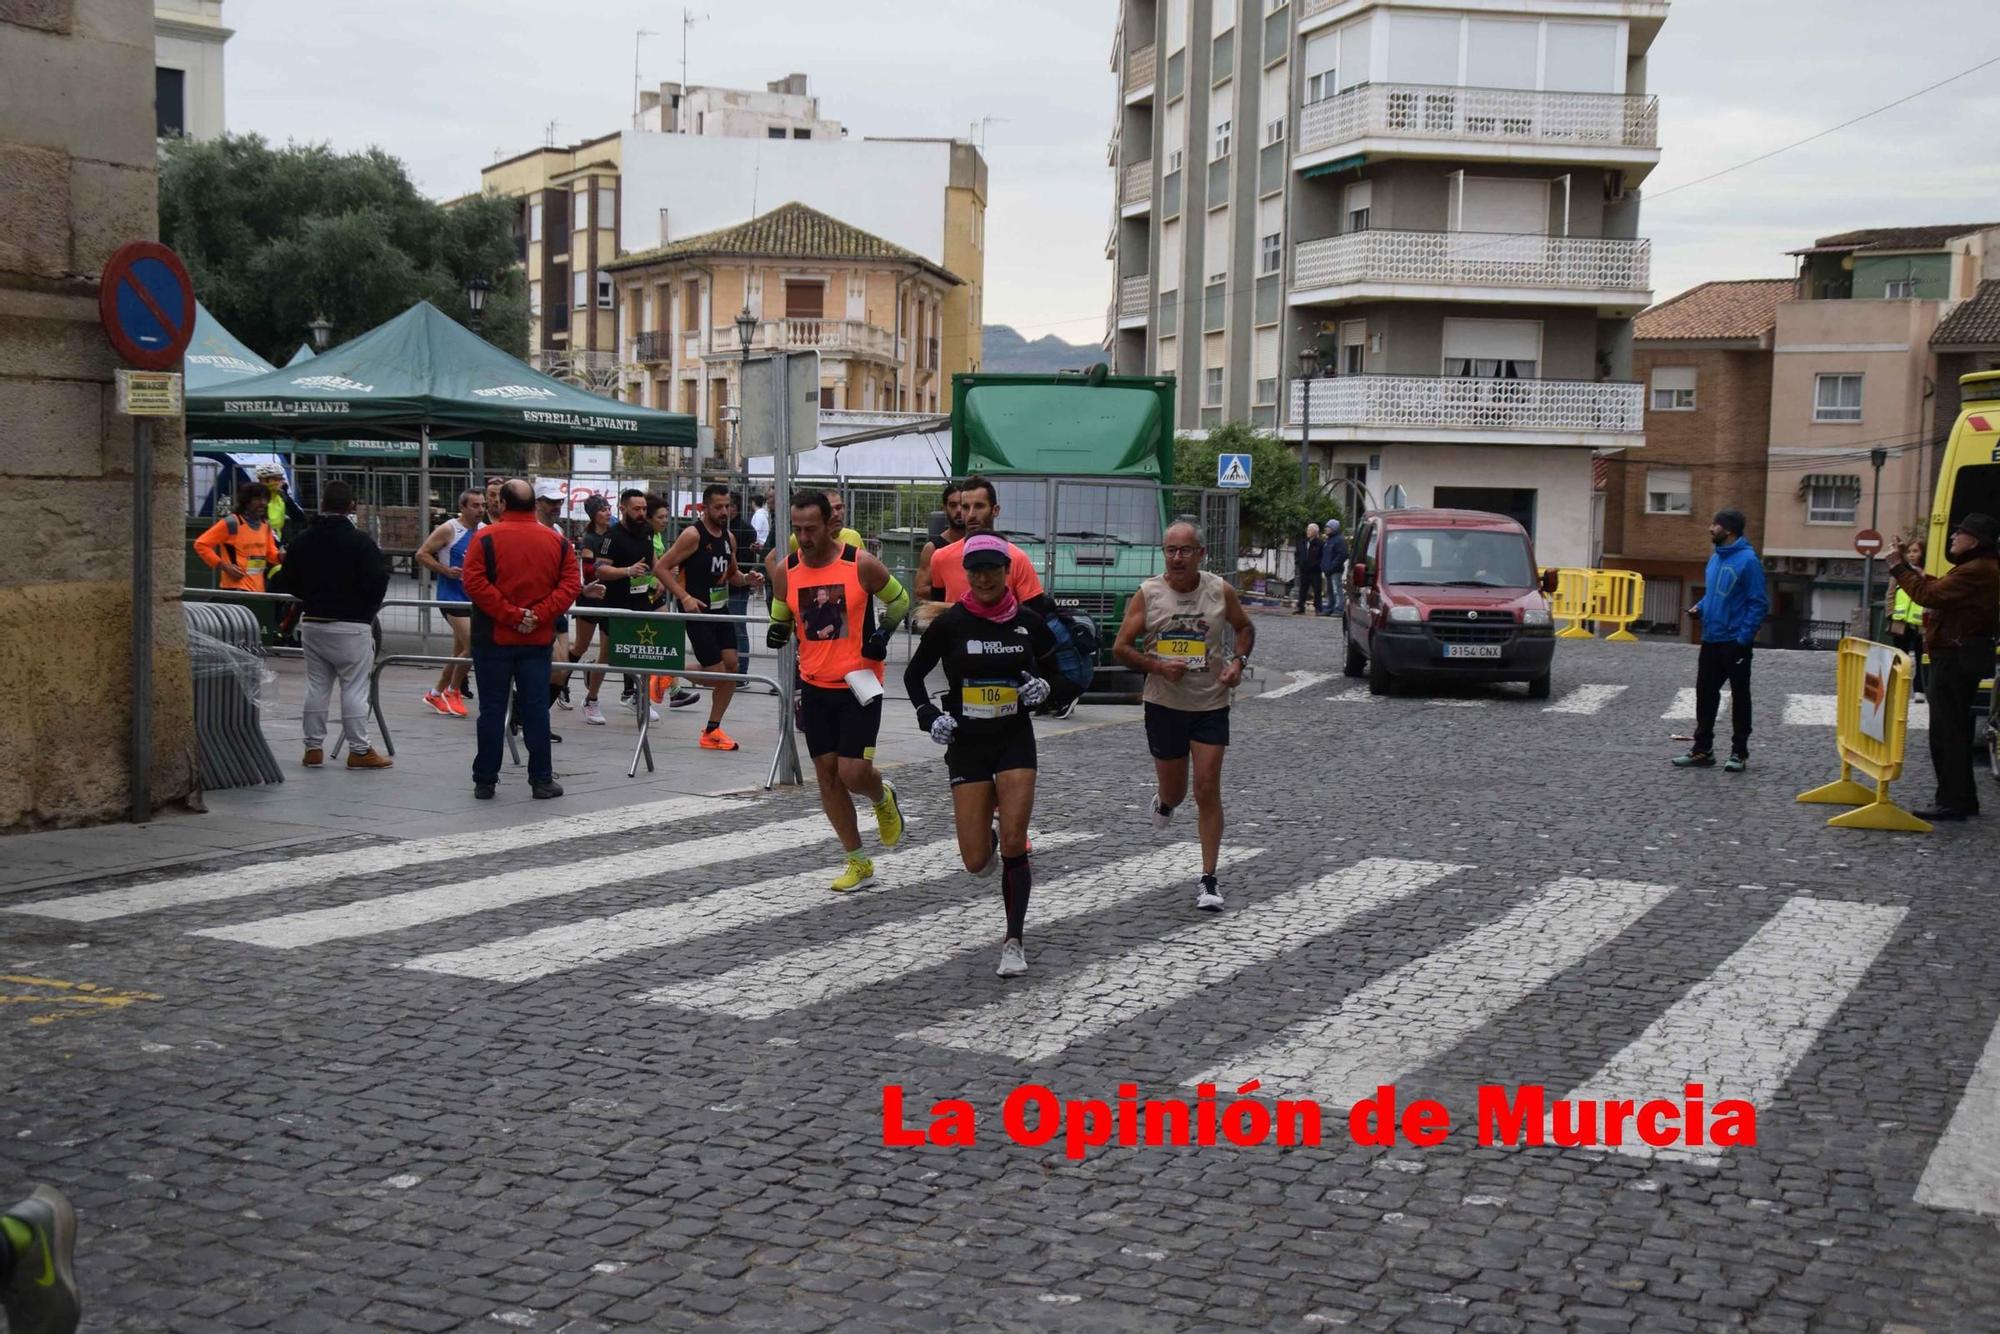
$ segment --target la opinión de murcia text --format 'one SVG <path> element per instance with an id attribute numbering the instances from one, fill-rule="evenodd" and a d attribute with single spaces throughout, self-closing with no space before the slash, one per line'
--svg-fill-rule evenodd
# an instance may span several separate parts
<path id="1" fill-rule="evenodd" d="M 1120 1084 L 1113 1099 L 1064 1098 L 1045 1086 L 1027 1083 L 1012 1090 L 999 1107 L 1000 1130 L 1007 1140 L 1031 1149 L 1060 1143 L 1067 1158 L 1081 1161 L 1091 1150 L 1110 1147 L 1317 1146 L 1324 1142 L 1327 1119 L 1319 1102 L 1308 1099 L 1258 1099 L 1255 1079 L 1227 1093 L 1206 1082 L 1197 1086 L 1194 1098 L 1139 1098 L 1136 1084 Z M 1727 1148 L 1756 1144 L 1757 1111 L 1746 1099 L 1725 1098 L 1708 1105 L 1702 1084 L 1688 1083 L 1679 1099 L 1552 1099 L 1541 1085 L 1482 1085 L 1477 1091 L 1471 1127 L 1480 1146 L 1612 1147 L 1640 1144 L 1652 1149 Z M 1444 1143 L 1456 1130 L 1455 1117 L 1443 1103 L 1426 1097 L 1400 1102 L 1395 1087 L 1383 1085 L 1345 1110 L 1345 1133 L 1358 1145 L 1431 1147 Z M 979 1111 L 968 1099 L 948 1098 L 932 1101 L 927 1113 L 907 1108 L 902 1085 L 882 1087 L 882 1134 L 885 1147 L 974 1147 L 982 1141 Z"/>

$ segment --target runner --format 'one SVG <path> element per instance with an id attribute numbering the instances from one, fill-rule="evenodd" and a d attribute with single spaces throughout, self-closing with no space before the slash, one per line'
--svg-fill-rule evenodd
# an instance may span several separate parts
<path id="1" fill-rule="evenodd" d="M 570 617 L 566 614 L 557 618 L 552 649 L 552 669 L 550 691 L 550 707 L 567 710 L 572 707 L 567 694 L 568 666 L 571 662 Z M 536 519 L 539 523 L 567 539 L 561 515 L 567 500 L 567 487 L 560 479 L 544 478 L 534 483 Z M 581 573 L 581 556 L 578 552 L 579 568 Z"/>
<path id="2" fill-rule="evenodd" d="M 484 493 L 469 489 L 460 494 L 458 513 L 434 529 L 415 553 L 416 561 L 434 575 L 432 595 L 438 602 L 468 602 L 461 578 L 465 549 L 485 515 Z M 470 666 L 464 663 L 445 665 L 435 686 L 424 694 L 424 702 L 442 715 L 467 718 L 463 692 Z M 452 631 L 452 657 L 467 658 L 470 651 L 470 613 L 468 608 L 440 612 Z"/>
<path id="3" fill-rule="evenodd" d="M 195 553 L 205 564 L 218 571 L 220 588 L 256 592 L 266 591 L 266 572 L 281 560 L 281 552 L 265 516 L 271 493 L 265 484 L 253 482 L 244 484 L 237 492 L 234 512 L 219 519 L 193 542 Z"/>
<path id="4" fill-rule="evenodd" d="M 1202 568 L 1206 553 L 1197 527 L 1185 521 L 1170 525 L 1163 539 L 1166 573 L 1146 580 L 1131 598 L 1112 651 L 1119 662 L 1146 675 L 1143 692 L 1147 742 L 1155 763 L 1157 788 L 1151 803 L 1154 827 L 1163 829 L 1188 793 L 1191 762 L 1203 864 L 1195 902 L 1196 908 L 1219 913 L 1225 904 L 1215 876 L 1224 821 L 1220 779 L 1229 733 L 1230 692 L 1240 683 L 1255 640 L 1255 628 L 1233 588 L 1225 579 Z M 1226 631 L 1233 631 L 1236 652 L 1228 657 Z"/>
<path id="5" fill-rule="evenodd" d="M 910 610 L 909 596 L 878 559 L 849 543 L 836 540 L 831 524 L 832 508 L 824 492 L 810 491 L 794 497 L 789 520 L 801 546 L 776 569 L 768 647 L 782 649 L 796 624 L 801 628 L 798 656 L 801 697 L 800 715 L 825 811 L 847 855 L 845 866 L 830 888 L 844 892 L 873 882 L 873 861 L 860 853 L 861 840 L 850 793 L 873 803 L 881 845 L 891 849 L 901 840 L 904 823 L 893 785 L 882 778 L 872 762 L 882 711 L 881 687 L 889 637 Z M 873 676 L 873 697 L 863 704 L 849 680 Z M 881 599 L 884 611 L 877 622 L 874 599 Z"/>
<path id="6" fill-rule="evenodd" d="M 830 525 L 838 541 L 854 547 L 858 551 L 865 550 L 865 543 L 858 531 L 845 526 L 845 501 L 841 493 L 836 490 L 819 493 L 826 497 L 831 511 Z M 790 550 L 795 553 L 801 549 L 799 539 L 795 531 L 789 539 Z"/>
<path id="7" fill-rule="evenodd" d="M 671 518 L 671 508 L 664 496 L 648 496 L 648 519 L 651 526 L 652 576 L 648 589 L 648 610 L 661 610 L 665 605 L 667 593 L 665 582 L 658 577 L 658 567 L 665 554 L 668 544 L 664 535 Z M 671 708 L 685 707 L 698 701 L 699 695 L 668 674 L 646 678 L 651 701 L 656 705 L 664 698 Z M 653 722 L 658 720 L 657 708 L 651 711 Z"/>
<path id="8" fill-rule="evenodd" d="M 652 573 L 654 528 L 648 517 L 656 508 L 663 513 L 666 502 L 637 489 L 629 488 L 621 492 L 619 499 L 619 521 L 607 530 L 602 551 L 596 563 L 596 577 L 606 590 L 601 603 L 608 608 L 643 611 L 652 609 Z M 601 709 L 593 718 L 590 705 L 597 698 L 592 693 L 587 702 L 585 717 L 588 724 L 603 725 Z M 625 677 L 628 685 L 638 682 L 625 692 L 627 698 L 644 683 L 639 678 Z M 608 624 L 603 631 L 608 643 L 610 632 Z M 652 721 L 658 721 L 658 710 L 652 710 Z"/>
<path id="9" fill-rule="evenodd" d="M 1028 711 L 1044 704 L 1063 677 L 1055 661 L 1056 644 L 1041 616 L 1022 606 L 1009 584 L 1009 544 L 983 532 L 966 540 L 963 563 L 969 583 L 968 596 L 931 621 L 906 669 L 904 681 L 921 729 L 949 748 L 946 755 L 961 859 L 969 873 L 985 878 L 999 865 L 1006 927 L 997 973 L 1008 978 L 1027 971 L 1023 933 L 1032 880 L 1028 832 L 1036 785 L 1036 745 Z M 928 694 L 925 677 L 941 663 L 947 676 L 946 708 L 941 710 Z"/>
<path id="10" fill-rule="evenodd" d="M 967 537 L 938 547 L 932 554 L 928 572 L 934 593 L 946 606 L 962 603 L 970 587 L 961 564 L 965 546 L 971 535 L 995 533 L 1000 510 L 993 482 L 976 474 L 960 482 L 959 503 L 960 524 Z M 1031 560 L 1018 548 L 998 538 L 1009 555 L 1006 583 L 1021 604 L 1045 617 L 1055 612 L 1053 600 L 1048 598 Z M 933 612 L 943 609 L 932 603 Z"/>
<path id="11" fill-rule="evenodd" d="M 960 504 L 961 483 L 954 478 L 944 484 L 942 502 L 947 524 L 937 539 L 926 543 L 919 553 L 915 577 L 916 599 L 921 602 L 934 601 L 938 596 L 933 590 L 931 579 L 931 563 L 937 549 L 963 540 L 967 534 L 963 525 Z"/>
<path id="12" fill-rule="evenodd" d="M 598 560 L 607 553 L 613 520 L 611 503 L 599 495 L 592 495 L 585 502 L 586 527 L 577 545 L 585 583 L 580 599 L 596 606 L 604 606 L 607 586 L 598 580 Z M 596 672 L 586 675 L 586 698 L 582 715 L 587 725 L 605 725 L 597 696 L 605 674 Z M 572 661 L 583 662 L 598 627 L 598 617 L 577 615 L 576 634 L 571 653 Z M 599 637 L 597 661 L 604 662 L 609 656 L 609 634 Z"/>
<path id="13" fill-rule="evenodd" d="M 726 485 L 712 482 L 704 488 L 702 514 L 677 536 L 654 567 L 677 607 L 692 616 L 727 615 L 731 590 L 761 584 L 761 575 L 738 568 L 735 541 L 728 524 L 729 495 Z M 734 627 L 726 622 L 691 620 L 686 623 L 686 645 L 698 667 L 733 674 L 740 670 Z M 733 681 L 710 682 L 711 705 L 709 716 L 698 743 L 702 749 L 733 751 L 740 747 L 720 726 L 738 685 Z"/>

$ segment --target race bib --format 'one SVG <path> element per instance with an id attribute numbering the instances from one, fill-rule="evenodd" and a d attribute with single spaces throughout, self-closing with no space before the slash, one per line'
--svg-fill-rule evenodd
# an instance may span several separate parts
<path id="1" fill-rule="evenodd" d="M 1208 648 L 1205 637 L 1182 635 L 1163 634 L 1155 641 L 1154 654 L 1165 660 L 1185 662 L 1192 671 L 1206 670 Z"/>
<path id="2" fill-rule="evenodd" d="M 1018 688 L 1014 683 L 992 682 L 967 682 L 961 688 L 960 694 L 962 715 L 966 718 L 988 720 L 1003 718 L 1018 713 Z"/>
<path id="3" fill-rule="evenodd" d="M 708 604 L 711 611 L 726 610 L 727 606 L 729 590 L 724 586 L 714 586 L 708 592 Z"/>
<path id="4" fill-rule="evenodd" d="M 267 569 L 268 563 L 264 558 L 249 558 L 243 563 L 247 573 L 262 573 Z"/>

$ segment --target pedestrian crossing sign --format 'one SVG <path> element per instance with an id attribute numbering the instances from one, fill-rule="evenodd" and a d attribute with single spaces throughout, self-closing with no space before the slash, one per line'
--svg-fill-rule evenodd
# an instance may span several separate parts
<path id="1" fill-rule="evenodd" d="M 1218 456 L 1216 485 L 1220 488 L 1247 489 L 1251 486 L 1252 456 L 1247 453 L 1223 453 Z"/>

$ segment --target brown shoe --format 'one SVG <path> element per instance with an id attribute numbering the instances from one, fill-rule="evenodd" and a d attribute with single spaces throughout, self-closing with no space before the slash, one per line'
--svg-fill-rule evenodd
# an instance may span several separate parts
<path id="1" fill-rule="evenodd" d="M 303 765 L 307 767 L 320 767 L 324 761 L 324 753 L 322 748 L 315 747 L 304 750 Z"/>
<path id="2" fill-rule="evenodd" d="M 349 752 L 346 767 L 350 769 L 385 769 L 393 766 L 393 761 L 386 756 L 371 750 L 364 752 Z"/>

